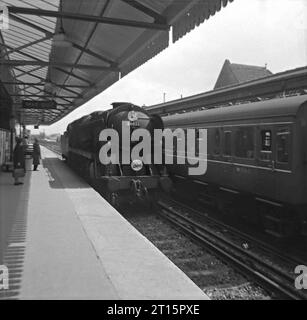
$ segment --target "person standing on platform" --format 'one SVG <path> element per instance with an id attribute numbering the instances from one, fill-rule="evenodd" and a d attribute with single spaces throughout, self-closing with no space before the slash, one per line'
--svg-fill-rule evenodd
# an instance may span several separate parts
<path id="1" fill-rule="evenodd" d="M 33 145 L 33 164 L 34 166 L 33 171 L 37 171 L 37 168 L 40 163 L 41 155 L 40 147 L 38 141 L 36 137 L 35 140 L 35 141 Z"/>
<path id="2" fill-rule="evenodd" d="M 15 180 L 14 186 L 15 185 L 19 185 L 24 183 L 18 180 L 20 178 L 25 176 L 25 163 L 24 148 L 22 144 L 22 139 L 16 137 L 16 144 L 13 153 L 13 161 L 14 167 L 13 176 Z"/>

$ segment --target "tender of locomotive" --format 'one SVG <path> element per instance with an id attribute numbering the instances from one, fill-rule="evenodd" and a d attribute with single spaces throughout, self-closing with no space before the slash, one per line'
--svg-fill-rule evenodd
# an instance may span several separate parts
<path id="1" fill-rule="evenodd" d="M 166 169 L 163 165 L 157 166 L 150 164 L 145 164 L 138 159 L 131 159 L 129 156 L 129 164 L 120 162 L 116 163 L 103 164 L 100 152 L 102 147 L 107 143 L 111 144 L 111 141 L 99 141 L 100 133 L 105 129 L 113 129 L 119 134 L 119 140 L 123 139 L 122 124 L 128 125 L 130 134 L 136 129 L 141 128 L 146 129 L 152 136 L 154 128 L 163 128 L 163 124 L 161 118 L 157 116 L 151 116 L 142 108 L 129 103 L 113 103 L 113 109 L 94 112 L 75 121 L 68 125 L 66 132 L 61 137 L 61 141 L 62 157 L 67 160 L 68 164 L 76 170 L 86 179 L 114 205 L 118 205 L 122 202 L 140 199 L 144 199 L 151 202 L 155 193 L 161 190 L 169 190 L 171 183 L 166 173 Z M 119 156 L 120 160 L 125 147 L 120 145 L 119 150 L 120 154 Z M 134 141 L 128 141 L 131 147 L 137 143 Z"/>
<path id="2" fill-rule="evenodd" d="M 169 172 L 176 182 L 178 192 L 182 188 L 191 190 L 190 195 L 194 200 L 199 199 L 204 202 L 213 204 L 219 208 L 221 212 L 232 214 L 240 214 L 249 220 L 259 223 L 264 227 L 266 231 L 277 236 L 302 235 L 307 235 L 307 95 L 298 96 L 237 105 L 168 116 L 162 118 L 166 129 L 184 128 L 207 129 L 208 136 L 207 155 L 207 170 L 205 174 L 200 176 L 188 176 L 187 166 L 174 164 L 168 167 Z"/>

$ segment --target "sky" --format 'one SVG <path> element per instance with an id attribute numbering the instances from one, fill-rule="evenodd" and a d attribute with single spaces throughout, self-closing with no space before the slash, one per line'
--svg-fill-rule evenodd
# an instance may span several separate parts
<path id="1" fill-rule="evenodd" d="M 170 43 L 169 47 L 153 58 L 74 111 L 58 122 L 50 126 L 41 126 L 38 131 L 29 127 L 34 134 L 44 130 L 46 134 L 63 133 L 68 124 L 78 118 L 97 110 L 106 110 L 110 108 L 112 102 L 121 101 L 127 101 L 141 106 L 162 103 L 164 94 L 167 101 L 189 96 L 207 91 L 212 90 L 225 60 L 235 63 L 266 66 L 271 72 L 275 73 L 307 65 L 307 0 L 235 0 L 174 44 Z"/>

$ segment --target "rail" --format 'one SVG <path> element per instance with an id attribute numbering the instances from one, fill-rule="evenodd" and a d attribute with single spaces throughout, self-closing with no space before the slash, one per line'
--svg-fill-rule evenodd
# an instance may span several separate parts
<path id="1" fill-rule="evenodd" d="M 307 299 L 307 295 L 294 287 L 294 277 L 285 271 L 266 261 L 261 256 L 243 248 L 230 240 L 209 228 L 205 227 L 203 223 L 196 222 L 186 216 L 185 214 L 174 208 L 172 204 L 162 201 L 158 201 L 161 216 L 201 243 L 207 248 L 215 253 L 219 256 L 233 265 L 242 272 L 253 279 L 259 284 L 290 299 L 301 300 Z M 283 257 L 293 264 L 298 262 L 288 257 Z M 185 206 L 186 211 L 193 212 L 194 210 Z M 272 250 L 272 255 L 277 254 L 276 250 Z M 265 251 L 271 250 L 268 246 Z"/>

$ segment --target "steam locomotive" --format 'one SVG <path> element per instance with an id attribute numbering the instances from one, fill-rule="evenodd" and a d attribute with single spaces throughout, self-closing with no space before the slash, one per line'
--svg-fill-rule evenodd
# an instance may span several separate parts
<path id="1" fill-rule="evenodd" d="M 125 149 L 128 145 L 132 148 L 138 143 L 135 141 L 131 141 L 130 137 L 136 129 L 146 129 L 152 138 L 154 128 L 163 128 L 163 124 L 160 116 L 151 116 L 142 108 L 130 103 L 122 102 L 112 103 L 113 109 L 105 111 L 97 111 L 83 117 L 69 124 L 66 131 L 61 137 L 61 144 L 62 156 L 67 162 L 72 167 L 77 171 L 99 192 L 114 206 L 118 206 L 123 203 L 140 200 L 149 201 L 154 201 L 155 194 L 161 191 L 168 191 L 171 186 L 171 182 L 167 174 L 165 166 L 161 165 L 153 165 L 153 160 L 145 163 L 140 159 L 132 159 L 128 152 L 128 162 L 123 162 L 123 156 L 125 153 L 127 159 L 127 153 Z M 102 131 L 111 129 L 119 136 L 115 141 L 105 140 L 101 139 Z M 113 147 L 119 152 L 114 157 L 118 157 L 118 161 L 109 161 L 105 158 L 111 159 L 114 155 L 110 154 Z M 102 153 L 103 148 L 110 149 L 107 153 Z M 125 139 L 127 144 L 119 143 Z"/>
<path id="2" fill-rule="evenodd" d="M 168 166 L 169 173 L 174 180 L 178 192 L 186 196 L 189 189 L 189 200 L 198 201 L 215 206 L 221 212 L 231 215 L 240 215 L 249 221 L 257 223 L 269 233 L 279 237 L 285 237 L 295 235 L 302 235 L 307 236 L 307 95 L 280 98 L 253 103 L 248 103 L 163 117 L 164 126 L 173 130 L 177 128 L 190 129 L 207 129 L 207 155 L 201 155 L 207 158 L 207 170 L 205 174 L 196 176 L 188 176 L 188 166 L 175 164 Z"/>

